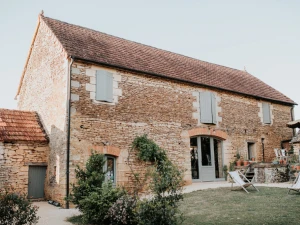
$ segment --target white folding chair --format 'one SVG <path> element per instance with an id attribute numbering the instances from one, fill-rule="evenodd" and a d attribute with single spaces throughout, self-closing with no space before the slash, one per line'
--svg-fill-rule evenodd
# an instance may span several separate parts
<path id="1" fill-rule="evenodd" d="M 282 158 L 281 155 L 281 151 L 279 149 L 275 148 L 274 149 L 274 150 L 277 160 L 280 160 Z"/>
<path id="2" fill-rule="evenodd" d="M 295 180 L 292 186 L 287 188 L 289 189 L 288 193 L 288 195 L 291 190 L 298 192 L 300 192 L 300 181 L 299 176 L 300 178 L 300 173 L 298 173 L 298 175 Z"/>
<path id="3" fill-rule="evenodd" d="M 243 174 L 239 171 L 233 171 L 229 172 L 229 174 L 233 181 L 237 184 L 243 189 L 247 192 L 245 193 L 249 193 L 246 189 L 247 187 L 252 186 L 258 191 L 259 191 Z M 232 186 L 233 188 L 233 184 L 232 182 Z"/>

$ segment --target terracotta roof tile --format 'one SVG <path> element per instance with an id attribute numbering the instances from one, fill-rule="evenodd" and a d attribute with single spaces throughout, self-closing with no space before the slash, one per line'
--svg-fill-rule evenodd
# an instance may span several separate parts
<path id="1" fill-rule="evenodd" d="M 294 101 L 247 72 L 222 66 L 181 55 L 124 39 L 86 28 L 42 16 L 42 20 L 47 24 L 64 48 L 69 56 L 102 64 L 108 64 L 112 66 L 125 68 L 131 70 L 138 71 L 150 74 L 154 74 L 207 86 L 235 92 L 243 94 L 290 104 L 296 104 Z"/>
<path id="2" fill-rule="evenodd" d="M 44 142 L 48 142 L 48 139 L 45 133 L 41 124 L 38 116 L 36 112 L 21 111 L 17 110 L 0 109 L 0 142 L 23 141 L 31 141 Z"/>

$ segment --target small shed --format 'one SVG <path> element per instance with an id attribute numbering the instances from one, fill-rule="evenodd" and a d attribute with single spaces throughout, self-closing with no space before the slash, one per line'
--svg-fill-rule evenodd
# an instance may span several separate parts
<path id="1" fill-rule="evenodd" d="M 48 154 L 49 154 L 48 138 L 42 126 L 39 118 L 36 112 L 14 110 L 4 109 L 0 109 L 0 189 L 11 188 L 16 192 L 28 194 L 29 198 L 44 198 L 44 183 L 46 174 Z"/>

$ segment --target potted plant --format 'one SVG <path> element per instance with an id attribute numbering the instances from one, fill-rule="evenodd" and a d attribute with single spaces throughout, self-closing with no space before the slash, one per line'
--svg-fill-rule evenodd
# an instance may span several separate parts
<path id="1" fill-rule="evenodd" d="M 243 162 L 245 167 L 246 166 L 247 166 L 251 163 L 247 160 L 244 160 Z"/>
<path id="2" fill-rule="evenodd" d="M 298 162 L 297 164 L 295 164 L 297 172 L 298 171 L 300 171 L 300 164 Z"/>
<path id="3" fill-rule="evenodd" d="M 226 164 L 225 166 L 224 164 L 223 169 L 225 180 L 226 182 L 227 180 L 228 172 L 228 168 Z"/>
<path id="4" fill-rule="evenodd" d="M 251 157 L 251 161 L 255 161 L 255 157 Z"/>
<path id="5" fill-rule="evenodd" d="M 242 162 L 241 157 L 239 153 L 236 154 L 236 160 L 237 158 L 236 164 L 237 166 L 241 166 L 242 164 Z"/>

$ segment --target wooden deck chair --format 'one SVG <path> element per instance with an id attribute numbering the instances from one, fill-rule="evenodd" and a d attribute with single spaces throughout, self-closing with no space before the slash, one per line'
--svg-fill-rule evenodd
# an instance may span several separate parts
<path id="1" fill-rule="evenodd" d="M 259 191 L 243 174 L 239 171 L 233 171 L 229 172 L 229 174 L 233 181 L 237 184 L 243 189 L 247 192 L 245 193 L 249 193 L 246 189 L 247 187 L 252 186 L 258 191 Z M 233 188 L 233 184 L 232 182 L 232 186 Z"/>
<path id="2" fill-rule="evenodd" d="M 291 190 L 298 192 L 300 192 L 300 181 L 299 176 L 300 178 L 300 173 L 298 173 L 298 175 L 295 180 L 292 186 L 287 188 L 289 189 L 288 193 L 288 195 Z"/>

